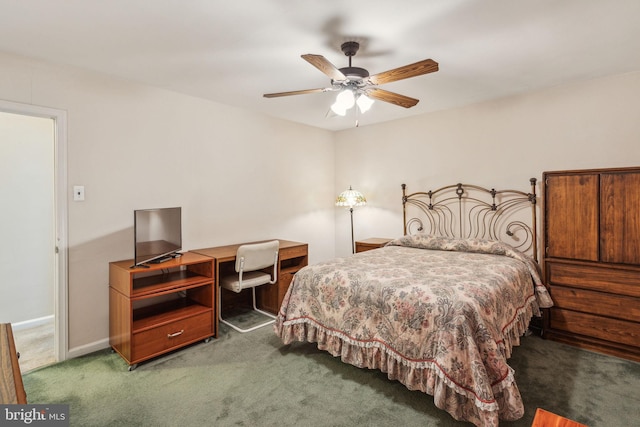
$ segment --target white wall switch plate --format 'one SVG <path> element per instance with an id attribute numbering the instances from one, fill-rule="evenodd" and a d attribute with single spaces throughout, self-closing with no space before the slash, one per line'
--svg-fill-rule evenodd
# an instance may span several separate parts
<path id="1" fill-rule="evenodd" d="M 85 190 L 84 186 L 74 186 L 73 189 L 73 200 L 76 201 L 84 201 L 85 199 Z"/>

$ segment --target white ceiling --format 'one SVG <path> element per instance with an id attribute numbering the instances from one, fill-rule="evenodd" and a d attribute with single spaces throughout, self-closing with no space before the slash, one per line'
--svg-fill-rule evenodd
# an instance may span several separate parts
<path id="1" fill-rule="evenodd" d="M 356 40 L 362 45 L 351 65 L 368 69 L 371 75 L 429 58 L 441 64 L 438 72 L 383 85 L 384 89 L 419 99 L 418 106 L 408 109 L 377 101 L 369 112 L 359 117 L 360 126 L 459 106 L 581 80 L 640 70 L 640 0 L 621 0 L 273 0 L 0 0 L 0 51 L 2 51 L 80 67 L 326 129 L 337 130 L 354 127 L 356 116 L 326 117 L 335 94 L 321 93 L 266 99 L 264 93 L 328 87 L 330 79 L 299 56 L 306 53 L 322 55 L 339 68 L 349 64 L 339 47 L 344 41 Z"/>

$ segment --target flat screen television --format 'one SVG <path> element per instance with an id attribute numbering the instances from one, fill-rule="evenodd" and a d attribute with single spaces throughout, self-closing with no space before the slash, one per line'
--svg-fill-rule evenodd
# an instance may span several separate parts
<path id="1" fill-rule="evenodd" d="M 142 265 L 146 263 L 156 263 L 166 261 L 174 257 L 176 253 L 182 249 L 181 212 L 181 207 L 175 207 L 171 208 L 143 209 L 134 211 L 134 266 Z"/>

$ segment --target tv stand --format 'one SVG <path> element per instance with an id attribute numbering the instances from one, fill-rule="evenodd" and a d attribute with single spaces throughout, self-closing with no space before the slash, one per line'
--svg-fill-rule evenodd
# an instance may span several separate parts
<path id="1" fill-rule="evenodd" d="M 170 254 L 165 256 L 146 262 L 148 263 L 145 264 L 158 264 L 166 262 L 178 257 L 180 255 Z"/>
<path id="2" fill-rule="evenodd" d="M 152 260 L 148 261 L 144 263 L 136 264 L 133 265 L 129 268 L 150 268 L 150 265 L 163 263 L 182 256 L 182 253 L 180 253 L 176 252 L 176 253 L 166 255 L 162 257 Z"/>
<path id="3" fill-rule="evenodd" d="M 207 341 L 212 337 L 217 337 L 217 325 L 215 275 L 214 260 L 210 257 L 188 252 L 179 257 L 169 259 L 162 263 L 131 267 L 132 260 L 113 262 L 109 264 L 109 289 L 110 309 L 109 324 L 110 345 L 129 365 L 129 370 L 135 369 L 138 363 L 166 353 L 201 340 Z"/>

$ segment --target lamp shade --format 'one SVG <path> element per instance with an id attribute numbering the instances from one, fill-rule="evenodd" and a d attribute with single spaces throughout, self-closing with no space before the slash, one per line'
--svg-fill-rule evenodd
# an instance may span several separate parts
<path id="1" fill-rule="evenodd" d="M 331 107 L 332 111 L 337 114 L 341 116 L 345 115 L 347 110 L 353 107 L 355 101 L 355 97 L 353 91 L 349 89 L 345 89 L 338 94 L 335 102 Z"/>
<path id="2" fill-rule="evenodd" d="M 366 205 L 366 199 L 363 194 L 356 190 L 353 190 L 351 185 L 348 190 L 343 191 L 336 199 L 336 206 L 340 206 L 352 208 L 358 206 L 362 206 Z"/>
<path id="3" fill-rule="evenodd" d="M 359 108 L 361 113 L 364 113 L 370 109 L 374 102 L 374 100 L 370 98 L 363 94 L 361 94 L 358 98 L 356 102 Z"/>
<path id="4" fill-rule="evenodd" d="M 336 100 L 336 101 L 342 108 L 347 109 L 352 108 L 355 102 L 355 98 L 354 94 L 352 90 L 347 89 L 342 91 L 337 95 Z"/>
<path id="5" fill-rule="evenodd" d="M 334 113 L 340 116 L 345 116 L 346 114 L 346 108 L 341 107 L 338 103 L 337 100 L 333 105 L 332 103 L 331 109 Z"/>

